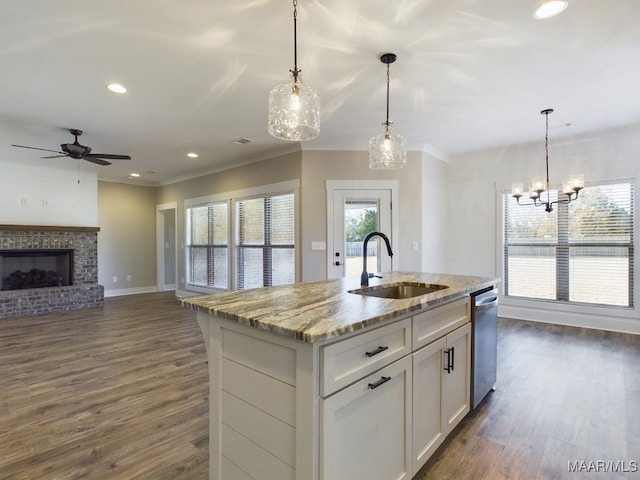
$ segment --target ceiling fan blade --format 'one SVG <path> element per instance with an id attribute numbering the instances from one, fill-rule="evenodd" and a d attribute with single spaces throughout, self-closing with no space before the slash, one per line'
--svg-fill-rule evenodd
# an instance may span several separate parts
<path id="1" fill-rule="evenodd" d="M 83 159 L 92 163 L 105 166 L 107 165 L 111 165 L 111 162 L 109 162 L 100 158 L 96 158 L 91 156 L 84 156 Z"/>
<path id="2" fill-rule="evenodd" d="M 126 155 L 110 154 L 106 154 L 93 153 L 85 155 L 84 154 L 84 158 L 90 159 L 88 158 L 100 158 L 116 160 L 130 160 L 131 158 L 130 156 Z"/>
<path id="3" fill-rule="evenodd" d="M 65 152 L 58 151 L 56 150 L 46 149 L 35 147 L 21 145 L 13 144 L 11 146 L 22 148 L 32 149 L 37 150 L 51 152 L 62 154 L 64 156 L 66 156 Z"/>
<path id="4" fill-rule="evenodd" d="M 68 155 L 64 154 L 66 155 L 59 155 L 51 156 L 39 157 L 42 159 L 61 158 L 64 157 L 68 157 Z"/>

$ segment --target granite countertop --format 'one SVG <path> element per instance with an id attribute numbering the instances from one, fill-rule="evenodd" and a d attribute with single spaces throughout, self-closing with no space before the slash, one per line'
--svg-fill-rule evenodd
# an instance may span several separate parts
<path id="1" fill-rule="evenodd" d="M 389 272 L 383 274 L 384 279 L 370 278 L 370 287 L 400 282 L 413 282 L 448 285 L 449 288 L 409 299 L 389 299 L 352 294 L 348 291 L 360 288 L 360 277 L 352 277 L 246 290 L 223 292 L 182 298 L 181 302 L 184 307 L 234 321 L 241 324 L 311 343 L 319 342 L 368 327 L 402 315 L 437 305 L 485 288 L 498 285 L 499 279 L 475 276 L 405 272 Z"/>

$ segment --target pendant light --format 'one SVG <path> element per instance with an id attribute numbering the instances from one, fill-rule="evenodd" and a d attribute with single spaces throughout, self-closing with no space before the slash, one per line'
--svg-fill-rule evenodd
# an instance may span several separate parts
<path id="1" fill-rule="evenodd" d="M 384 127 L 382 132 L 371 139 L 369 143 L 369 167 L 372 169 L 397 169 L 406 166 L 406 141 L 403 136 L 393 133 L 391 128 L 392 122 L 389 121 L 389 95 L 390 73 L 389 65 L 395 61 L 397 57 L 392 53 L 386 53 L 380 57 L 381 62 L 387 65 L 386 107 L 386 121 L 382 124 Z"/>
<path id="2" fill-rule="evenodd" d="M 546 177 L 534 177 L 528 194 L 532 202 L 528 203 L 520 203 L 520 199 L 524 194 L 522 183 L 512 183 L 512 195 L 516 200 L 519 205 L 525 205 L 544 206 L 546 212 L 553 212 L 553 204 L 560 203 L 568 203 L 578 198 L 579 191 L 584 188 L 584 176 L 581 174 L 573 174 L 568 181 L 564 181 L 562 185 L 562 192 L 566 197 L 551 202 L 549 188 L 549 155 L 548 140 L 549 122 L 548 117 L 550 113 L 553 113 L 554 109 L 546 109 L 539 112 L 545 116 L 545 153 Z M 546 192 L 546 201 L 543 201 L 542 194 Z"/>
<path id="3" fill-rule="evenodd" d="M 271 135 L 277 138 L 290 141 L 306 141 L 317 137 L 320 129 L 320 98 L 314 89 L 303 83 L 300 75 L 301 71 L 298 67 L 297 60 L 297 0 L 293 0 L 294 48 L 294 68 L 290 71 L 293 79 L 288 83 L 277 85 L 270 91 L 269 98 L 268 130 Z"/>

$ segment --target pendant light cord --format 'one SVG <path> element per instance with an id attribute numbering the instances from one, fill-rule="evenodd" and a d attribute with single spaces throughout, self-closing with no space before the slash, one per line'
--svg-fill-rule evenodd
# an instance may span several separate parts
<path id="1" fill-rule="evenodd" d="M 548 137 L 549 125 L 548 116 L 551 111 L 547 110 L 543 113 L 545 113 L 545 125 L 546 123 L 545 132 L 545 151 L 546 173 L 546 183 L 547 197 L 547 201 L 550 202 L 549 167 L 548 157 L 549 159 Z"/>
<path id="2" fill-rule="evenodd" d="M 297 83 L 299 73 L 302 71 L 298 69 L 297 62 L 297 0 L 293 0 L 293 4 L 294 10 L 293 8 L 294 30 L 294 69 L 289 71 L 293 74 L 294 79 L 294 83 Z"/>
<path id="3" fill-rule="evenodd" d="M 386 131 L 388 134 L 390 124 L 389 119 L 389 101 L 390 71 L 390 67 L 388 62 L 387 64 L 387 82 L 386 103 L 386 121 L 385 123 L 386 127 Z"/>

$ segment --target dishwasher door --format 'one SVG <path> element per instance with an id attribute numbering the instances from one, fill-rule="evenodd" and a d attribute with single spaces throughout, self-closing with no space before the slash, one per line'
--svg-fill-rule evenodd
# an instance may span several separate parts
<path id="1" fill-rule="evenodd" d="M 488 290 L 472 296 L 472 388 L 472 408 L 476 408 L 490 390 L 495 390 L 497 370 L 497 320 L 498 294 L 496 290 Z"/>

